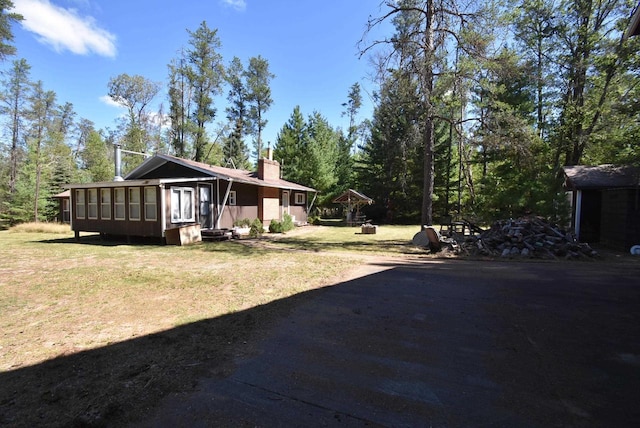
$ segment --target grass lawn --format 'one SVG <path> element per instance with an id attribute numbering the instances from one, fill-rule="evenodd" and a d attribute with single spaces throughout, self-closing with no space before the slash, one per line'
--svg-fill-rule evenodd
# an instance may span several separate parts
<path id="1" fill-rule="evenodd" d="M 284 314 L 300 299 L 313 290 L 339 282 L 351 268 L 372 255 L 402 255 L 420 253 L 409 244 L 418 227 L 381 226 L 375 235 L 360 234 L 360 228 L 338 227 L 309 227 L 255 241 L 214 242 L 185 247 L 102 242 L 94 236 L 86 236 L 77 244 L 68 229 L 16 230 L 0 231 L 0 425 L 111 425 L 126 422 L 170 391 L 190 390 L 198 376 L 229 370 L 239 346 L 263 327 Z"/>

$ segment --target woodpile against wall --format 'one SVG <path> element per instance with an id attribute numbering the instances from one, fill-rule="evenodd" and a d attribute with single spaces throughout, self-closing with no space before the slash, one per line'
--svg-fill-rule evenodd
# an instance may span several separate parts
<path id="1" fill-rule="evenodd" d="M 551 259 L 575 259 L 595 257 L 598 253 L 587 244 L 578 242 L 573 234 L 542 218 L 536 217 L 526 217 L 528 218 L 501 220 L 496 222 L 487 230 L 478 235 L 466 237 L 461 245 L 463 250 L 472 255 Z"/>

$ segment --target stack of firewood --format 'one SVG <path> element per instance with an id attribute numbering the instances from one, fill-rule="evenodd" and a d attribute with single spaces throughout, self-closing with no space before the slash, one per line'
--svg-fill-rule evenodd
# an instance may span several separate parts
<path id="1" fill-rule="evenodd" d="M 463 246 L 467 253 L 480 255 L 508 257 L 555 259 L 576 259 L 596 256 L 597 252 L 587 244 L 578 242 L 573 234 L 542 218 L 536 217 L 529 217 L 517 219 L 501 220 L 494 223 L 490 229 L 466 241 Z"/>

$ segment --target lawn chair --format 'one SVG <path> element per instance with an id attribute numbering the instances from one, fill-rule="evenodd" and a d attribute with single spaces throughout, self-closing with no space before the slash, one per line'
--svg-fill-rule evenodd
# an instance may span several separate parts
<path id="1" fill-rule="evenodd" d="M 457 243 L 454 239 L 442 237 L 439 232 L 435 228 L 431 226 L 426 226 L 425 232 L 429 240 L 429 247 L 432 252 L 437 252 L 442 250 L 443 246 L 446 246 L 453 250 L 457 250 L 459 248 Z"/>

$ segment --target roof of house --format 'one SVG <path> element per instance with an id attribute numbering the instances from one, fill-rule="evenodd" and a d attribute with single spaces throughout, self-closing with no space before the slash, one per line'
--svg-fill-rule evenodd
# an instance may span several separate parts
<path id="1" fill-rule="evenodd" d="M 640 186 L 640 168 L 632 166 L 623 166 L 608 164 L 594 166 L 571 166 L 563 167 L 565 178 L 565 187 L 578 190 L 583 189 L 592 189 L 631 188 Z"/>
<path id="2" fill-rule="evenodd" d="M 265 187 L 282 188 L 280 189 L 316 192 L 315 189 L 281 179 L 271 180 L 265 180 L 258 178 L 257 173 L 245 170 L 228 168 L 219 166 L 214 166 L 199 162 L 167 155 L 159 154 L 147 159 L 139 166 L 129 173 L 125 178 L 126 181 L 143 179 L 146 175 L 159 168 L 167 163 L 174 163 L 199 172 L 206 176 L 241 183 Z"/>
<path id="3" fill-rule="evenodd" d="M 59 198 L 61 199 L 66 198 L 70 198 L 70 190 L 68 189 L 66 190 L 64 190 L 64 191 L 52 196 L 54 198 Z"/>
<path id="4" fill-rule="evenodd" d="M 215 166 L 167 155 L 158 154 L 147 159 L 125 177 L 124 181 L 108 181 L 95 183 L 71 184 L 64 186 L 70 189 L 76 188 L 99 187 L 146 186 L 162 184 L 181 183 L 200 181 L 209 181 L 213 178 L 234 182 L 259 186 L 306 192 L 316 192 L 315 189 L 281 179 L 271 180 L 265 180 L 258 178 L 257 173 L 249 171 Z M 173 163 L 192 170 L 203 176 L 197 177 L 158 177 L 151 173 L 168 163 Z"/>

